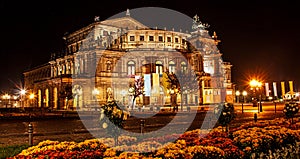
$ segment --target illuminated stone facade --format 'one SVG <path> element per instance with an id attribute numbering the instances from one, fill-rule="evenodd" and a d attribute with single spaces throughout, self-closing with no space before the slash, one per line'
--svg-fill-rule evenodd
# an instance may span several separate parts
<path id="1" fill-rule="evenodd" d="M 125 17 L 101 21 L 95 18 L 95 22 L 83 28 L 64 36 L 66 51 L 60 54 L 53 54 L 49 63 L 29 70 L 24 73 L 25 79 L 25 87 L 36 94 L 37 106 L 42 107 L 50 107 L 56 109 L 75 109 L 88 108 L 103 104 L 112 99 L 115 99 L 126 105 L 130 106 L 133 98 L 127 90 L 134 84 L 134 80 L 136 76 L 144 77 L 145 74 L 150 75 L 150 80 L 152 88 L 150 97 L 142 95 L 136 99 L 135 104 L 137 106 L 161 105 L 161 106 L 170 104 L 170 90 L 166 91 L 161 82 L 163 73 L 167 71 L 179 75 L 183 82 L 181 84 L 184 88 L 179 92 L 176 99 L 178 104 L 183 105 L 192 105 L 207 104 L 223 102 L 233 102 L 231 77 L 231 65 L 227 62 L 223 62 L 221 55 L 217 47 L 218 41 L 215 33 L 212 38 L 208 33 L 204 26 L 194 16 L 194 32 L 186 33 L 157 29 L 149 28 L 131 17 L 127 14 Z M 196 77 L 196 83 L 187 83 L 192 81 L 187 78 Z"/>

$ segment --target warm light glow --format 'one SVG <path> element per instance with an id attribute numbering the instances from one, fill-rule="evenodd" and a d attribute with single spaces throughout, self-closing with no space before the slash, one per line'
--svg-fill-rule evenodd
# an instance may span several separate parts
<path id="1" fill-rule="evenodd" d="M 30 100 L 31 99 L 34 99 L 35 95 L 33 93 L 29 95 Z"/>
<path id="2" fill-rule="evenodd" d="M 236 96 L 239 96 L 240 95 L 240 91 L 236 91 Z"/>
<path id="3" fill-rule="evenodd" d="M 26 93 L 26 90 L 22 89 L 21 91 L 20 89 L 20 94 L 23 95 L 27 94 Z"/>
<path id="4" fill-rule="evenodd" d="M 262 87 L 262 82 L 257 81 L 256 79 L 252 79 L 249 84 L 250 84 L 251 87 L 255 87 L 258 88 Z"/>
<path id="5" fill-rule="evenodd" d="M 6 94 L 1 97 L 4 99 L 10 99 L 12 97 L 10 95 Z"/>
<path id="6" fill-rule="evenodd" d="M 227 95 L 232 95 L 232 91 L 228 90 L 226 92 Z"/>
<path id="7" fill-rule="evenodd" d="M 245 91 L 243 91 L 242 94 L 243 96 L 247 96 L 247 92 Z"/>
<path id="8" fill-rule="evenodd" d="M 95 89 L 91 92 L 95 95 L 99 95 L 100 93 L 98 89 L 97 88 L 93 88 Z"/>

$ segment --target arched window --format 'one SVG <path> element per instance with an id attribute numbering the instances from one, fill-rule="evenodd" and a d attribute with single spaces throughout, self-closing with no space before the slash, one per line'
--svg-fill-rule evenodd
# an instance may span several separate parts
<path id="1" fill-rule="evenodd" d="M 161 76 L 163 72 L 163 66 L 161 61 L 156 61 L 155 66 L 156 64 L 156 73 L 160 74 Z"/>
<path id="2" fill-rule="evenodd" d="M 48 87 L 45 91 L 45 98 L 43 99 L 45 104 L 45 107 L 49 107 L 49 91 Z"/>
<path id="3" fill-rule="evenodd" d="M 61 69 L 61 74 L 65 74 L 65 69 L 66 71 L 65 66 L 63 63 L 61 66 L 62 71 Z"/>
<path id="4" fill-rule="evenodd" d="M 58 103 L 58 92 L 57 87 L 54 87 L 53 90 L 53 104 L 54 104 L 53 108 L 56 109 L 57 109 Z"/>
<path id="5" fill-rule="evenodd" d="M 65 67 L 66 67 L 65 72 L 65 74 L 70 74 L 70 67 L 69 62 L 66 62 Z"/>
<path id="6" fill-rule="evenodd" d="M 127 64 L 128 75 L 135 75 L 135 63 L 133 61 L 129 61 Z"/>
<path id="7" fill-rule="evenodd" d="M 57 75 L 57 68 L 55 67 L 53 67 L 53 77 L 56 77 Z"/>
<path id="8" fill-rule="evenodd" d="M 182 61 L 184 62 L 181 62 L 181 71 L 184 75 L 187 71 L 187 67 L 186 62 Z"/>
<path id="9" fill-rule="evenodd" d="M 42 94 L 40 88 L 38 91 L 38 107 L 41 107 L 42 105 Z"/>
<path id="10" fill-rule="evenodd" d="M 172 72 L 175 73 L 175 68 L 176 66 L 174 61 L 170 61 L 169 64 L 169 72 L 172 73 Z"/>

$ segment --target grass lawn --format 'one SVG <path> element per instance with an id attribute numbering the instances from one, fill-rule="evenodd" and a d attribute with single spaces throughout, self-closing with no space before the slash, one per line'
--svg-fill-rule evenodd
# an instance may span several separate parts
<path id="1" fill-rule="evenodd" d="M 12 146 L 0 147 L 0 159 L 6 159 L 6 158 L 14 156 L 18 154 L 24 149 L 28 148 L 30 146 L 26 145 L 16 145 Z"/>

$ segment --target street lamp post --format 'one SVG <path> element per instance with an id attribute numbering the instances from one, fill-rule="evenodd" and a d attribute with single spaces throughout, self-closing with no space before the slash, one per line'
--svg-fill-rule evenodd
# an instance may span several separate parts
<path id="1" fill-rule="evenodd" d="M 245 91 L 242 92 L 243 97 L 242 108 L 242 113 L 244 113 L 244 109 L 243 105 L 245 102 L 245 96 L 247 96 L 247 92 Z"/>
<path id="2" fill-rule="evenodd" d="M 15 106 L 15 108 L 16 108 L 18 104 L 17 100 L 18 98 L 18 96 L 13 96 L 14 102 L 12 106 L 11 104 L 11 107 Z"/>
<path id="3" fill-rule="evenodd" d="M 239 103 L 239 101 L 240 91 L 236 91 L 236 102 Z"/>
<path id="4" fill-rule="evenodd" d="M 262 112 L 262 105 L 261 101 L 262 95 L 261 96 L 262 92 L 261 90 L 262 84 L 263 83 L 258 81 L 254 79 L 250 81 L 250 82 L 251 89 L 253 89 L 255 93 L 256 89 L 258 91 L 259 90 L 260 91 L 259 94 L 259 103 L 258 112 Z"/>
<path id="5" fill-rule="evenodd" d="M 20 89 L 21 101 L 21 106 L 23 109 L 24 105 L 24 98 L 23 98 L 26 93 L 26 90 L 22 89 L 21 91 Z"/>

